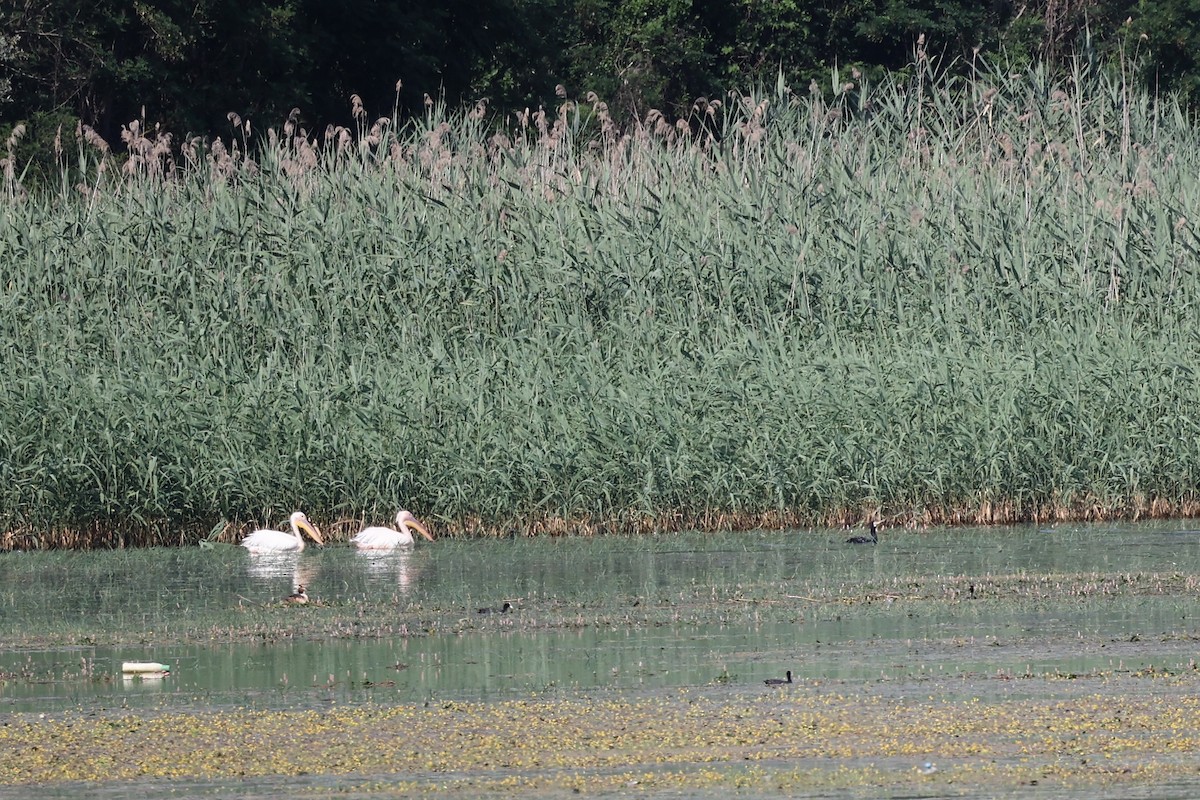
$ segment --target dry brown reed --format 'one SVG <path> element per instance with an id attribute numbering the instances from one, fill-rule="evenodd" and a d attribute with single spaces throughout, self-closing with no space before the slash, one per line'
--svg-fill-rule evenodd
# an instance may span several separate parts
<path id="1" fill-rule="evenodd" d="M 953 527 L 1188 518 L 1200 518 L 1200 497 L 1174 501 L 1163 498 L 1138 498 L 1119 507 L 1096 499 L 1018 507 L 1011 503 L 982 501 L 962 507 L 927 506 L 906 508 L 864 506 L 819 511 L 785 510 L 734 512 L 719 509 L 563 517 L 543 514 L 527 514 L 498 521 L 488 521 L 477 515 L 437 519 L 432 528 L 438 538 L 589 537 L 612 535 L 660 535 L 695 531 L 732 532 L 854 528 L 874 517 L 893 527 L 920 529 L 949 526 Z M 127 547 L 193 545 L 202 540 L 235 545 L 261 523 L 249 522 L 226 522 L 214 533 L 212 527 L 197 523 L 190 526 L 164 523 L 153 525 L 97 523 L 86 527 L 39 529 L 23 526 L 0 532 L 0 551 L 48 549 L 119 549 Z M 326 520 L 315 514 L 311 516 L 330 543 L 346 542 L 371 521 L 366 514 Z"/>

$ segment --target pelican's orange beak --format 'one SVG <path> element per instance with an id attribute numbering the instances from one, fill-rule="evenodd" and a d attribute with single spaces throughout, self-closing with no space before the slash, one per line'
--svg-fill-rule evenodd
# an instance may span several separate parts
<path id="1" fill-rule="evenodd" d="M 409 524 L 422 534 L 428 541 L 434 541 L 434 538 L 423 523 L 415 520 L 409 523 Z"/>
<path id="2" fill-rule="evenodd" d="M 323 546 L 324 544 L 323 539 L 318 529 L 306 519 L 297 521 L 297 527 L 298 527 L 306 531 L 317 544 Z"/>
<path id="3" fill-rule="evenodd" d="M 414 517 L 406 518 L 405 523 L 416 530 L 425 537 L 428 541 L 434 541 L 434 538 L 425 525 Z"/>

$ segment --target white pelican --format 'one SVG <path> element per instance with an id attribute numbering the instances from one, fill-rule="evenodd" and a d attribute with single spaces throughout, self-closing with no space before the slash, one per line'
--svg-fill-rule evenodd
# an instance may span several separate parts
<path id="1" fill-rule="evenodd" d="M 400 510 L 395 518 L 398 529 L 374 526 L 366 528 L 350 540 L 357 548 L 365 550 L 386 550 L 401 546 L 413 545 L 414 539 L 412 530 L 416 530 L 431 542 L 435 539 L 424 525 L 408 510 Z"/>
<path id="2" fill-rule="evenodd" d="M 296 552 L 302 551 L 305 545 L 300 532 L 302 530 L 308 533 L 317 544 L 324 544 L 319 532 L 309 521 L 305 513 L 297 511 L 290 515 L 290 532 L 270 530 L 256 530 L 242 540 L 241 545 L 253 554 L 266 554 Z"/>
<path id="3" fill-rule="evenodd" d="M 294 593 L 284 598 L 284 602 L 288 604 L 301 605 L 306 604 L 310 601 L 306 592 L 306 588 L 303 584 L 299 584 Z"/>

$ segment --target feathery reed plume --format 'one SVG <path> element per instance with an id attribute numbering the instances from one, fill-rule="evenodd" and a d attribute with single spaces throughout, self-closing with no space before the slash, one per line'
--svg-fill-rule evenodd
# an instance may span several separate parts
<path id="1" fill-rule="evenodd" d="M 220 138 L 215 138 L 212 143 L 209 150 L 209 163 L 213 170 L 213 174 L 225 178 L 232 177 L 237 167 L 233 157 Z"/>
<path id="2" fill-rule="evenodd" d="M 26 132 L 26 127 L 24 123 L 16 123 L 7 140 L 7 148 L 10 152 L 15 149 L 17 144 Z"/>
<path id="3" fill-rule="evenodd" d="M 392 115 L 393 119 L 399 120 L 400 116 L 400 99 L 403 83 L 401 79 L 397 79 L 395 86 L 395 92 Z"/>
<path id="4" fill-rule="evenodd" d="M 152 134 L 148 136 L 143 121 L 135 119 L 122 127 L 121 138 L 126 147 L 128 157 L 121 169 L 127 177 L 149 177 L 161 181 L 173 175 L 175 165 L 172 144 L 172 135 L 162 130 L 160 125 L 155 125 Z"/>
<path id="5" fill-rule="evenodd" d="M 289 113 L 287 118 L 283 126 L 284 137 L 289 143 L 296 134 L 301 113 L 299 108 L 293 108 Z"/>
<path id="6" fill-rule="evenodd" d="M 382 143 L 386 129 L 390 124 L 390 119 L 386 117 L 379 117 L 372 125 L 365 139 L 366 144 L 371 148 L 376 148 Z"/>
<path id="7" fill-rule="evenodd" d="M 84 140 L 88 144 L 103 155 L 107 155 L 110 150 L 108 143 L 92 128 L 85 124 L 81 126 L 80 131 Z"/>
<path id="8" fill-rule="evenodd" d="M 17 123 L 7 140 L 7 156 L 0 160 L 0 169 L 3 173 L 6 187 L 10 195 L 17 191 L 15 167 L 16 163 L 15 150 L 18 143 L 25 133 L 26 129 L 24 123 Z"/>

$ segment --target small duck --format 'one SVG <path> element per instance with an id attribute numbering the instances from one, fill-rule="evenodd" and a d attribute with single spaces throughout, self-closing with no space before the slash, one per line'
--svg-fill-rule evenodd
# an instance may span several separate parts
<path id="1" fill-rule="evenodd" d="M 511 602 L 505 601 L 502 606 L 496 609 L 486 607 L 477 609 L 477 614 L 490 614 L 495 613 L 500 614 L 507 613 L 513 610 L 513 606 Z"/>
<path id="2" fill-rule="evenodd" d="M 304 584 L 299 584 L 294 593 L 284 598 L 284 603 L 292 605 L 303 605 L 308 603 L 309 599 Z"/>
<path id="3" fill-rule="evenodd" d="M 869 525 L 869 536 L 853 536 L 845 541 L 849 544 L 878 544 L 878 531 L 879 527 L 875 520 L 870 520 Z"/>
<path id="4" fill-rule="evenodd" d="M 769 686 L 785 685 L 793 683 L 793 673 L 789 669 L 786 673 L 786 679 L 770 678 L 765 680 L 764 683 Z"/>

